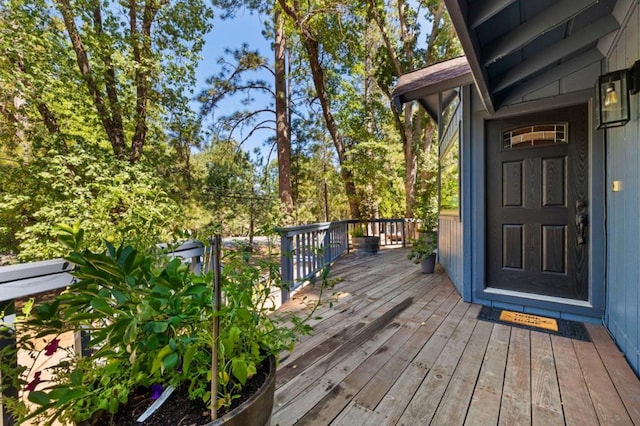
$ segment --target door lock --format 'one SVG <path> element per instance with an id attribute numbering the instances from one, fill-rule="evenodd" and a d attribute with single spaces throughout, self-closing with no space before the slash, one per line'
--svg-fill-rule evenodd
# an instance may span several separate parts
<path id="1" fill-rule="evenodd" d="M 586 205 L 586 201 L 579 198 L 576 202 L 576 212 L 575 219 L 576 225 L 577 245 L 583 245 L 587 243 L 587 237 L 588 217 Z"/>

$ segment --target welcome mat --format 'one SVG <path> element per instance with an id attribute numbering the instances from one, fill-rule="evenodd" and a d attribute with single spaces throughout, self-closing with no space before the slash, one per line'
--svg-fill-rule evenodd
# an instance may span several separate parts
<path id="1" fill-rule="evenodd" d="M 568 320 L 551 318 L 518 312 L 511 311 L 485 306 L 484 305 L 478 315 L 478 319 L 526 329 L 538 331 L 578 340 L 590 342 L 590 337 L 583 323 Z"/>

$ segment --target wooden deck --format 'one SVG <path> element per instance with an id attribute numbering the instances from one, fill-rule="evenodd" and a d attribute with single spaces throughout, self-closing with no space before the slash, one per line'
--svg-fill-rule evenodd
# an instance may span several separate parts
<path id="1" fill-rule="evenodd" d="M 336 302 L 321 307 L 313 335 L 305 338 L 279 366 L 272 425 L 435 425 L 586 425 L 640 424 L 640 383 L 602 326 L 588 325 L 592 343 L 476 320 L 480 306 L 463 302 L 444 272 L 425 275 L 406 259 L 407 249 L 389 249 L 369 257 L 346 256 L 333 265 L 332 276 L 343 280 L 335 286 Z M 316 290 L 304 291 L 311 299 Z M 284 308 L 294 310 L 297 306 L 293 303 Z"/>

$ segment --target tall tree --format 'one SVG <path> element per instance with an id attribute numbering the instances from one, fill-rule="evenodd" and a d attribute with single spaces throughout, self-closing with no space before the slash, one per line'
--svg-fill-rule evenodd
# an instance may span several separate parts
<path id="1" fill-rule="evenodd" d="M 347 160 L 347 149 L 331 108 L 331 102 L 327 91 L 325 73 L 321 60 L 321 43 L 311 24 L 312 18 L 320 16 L 324 10 L 334 10 L 330 7 L 325 9 L 319 5 L 317 11 L 303 10 L 299 1 L 295 0 L 278 0 L 282 9 L 291 20 L 300 38 L 308 60 L 316 96 L 321 106 L 325 124 L 334 144 L 341 169 L 341 173 L 344 183 L 346 195 L 349 203 L 352 218 L 361 218 L 361 213 L 352 171 L 346 166 Z"/>
<path id="2" fill-rule="evenodd" d="M 111 237 L 117 231 L 144 233 L 143 239 L 147 242 L 184 223 L 176 198 L 183 202 L 185 185 L 176 186 L 175 172 L 185 166 L 184 175 L 188 177 L 189 156 L 197 126 L 187 114 L 189 94 L 195 84 L 195 66 L 212 18 L 211 8 L 202 0 L 11 0 L 0 5 L 0 170 L 0 250 L 17 252 L 25 259 L 51 255 L 54 240 L 51 224 L 83 220 L 86 229 L 96 229 L 101 238 Z M 187 129 L 176 123 L 189 124 Z"/>
<path id="3" fill-rule="evenodd" d="M 0 13 L 0 19 L 9 37 L 0 41 L 0 49 L 7 61 L 0 62 L 0 84 L 9 86 L 25 103 L 16 113 L 1 114 L 7 120 L 24 117 L 23 122 L 32 125 L 42 122 L 50 134 L 60 135 L 68 143 L 81 133 L 85 143 L 107 142 L 116 157 L 134 163 L 139 161 L 152 134 L 155 142 L 164 142 L 164 128 L 172 112 L 188 103 L 188 91 L 195 82 L 195 65 L 204 42 L 203 36 L 211 26 L 212 11 L 203 0 L 129 0 L 125 2 L 89 0 L 17 0 L 7 2 Z M 6 79 L 3 72 L 8 66 L 14 73 Z M 37 111 L 30 111 L 35 104 Z"/>
<path id="4" fill-rule="evenodd" d="M 256 51 L 249 50 L 247 45 L 238 50 L 227 50 L 233 53 L 237 66 L 228 66 L 226 70 L 209 80 L 210 89 L 203 92 L 200 98 L 204 103 L 203 112 L 212 112 L 222 98 L 240 93 L 250 94 L 255 91 L 266 93 L 271 97 L 273 105 L 261 106 L 256 109 L 243 111 L 220 119 L 220 123 L 229 122 L 229 117 L 237 123 L 230 128 L 235 130 L 248 124 L 250 129 L 247 133 L 251 137 L 256 130 L 268 128 L 268 123 L 275 123 L 273 140 L 277 154 L 279 194 L 281 204 L 286 216 L 290 216 L 294 208 L 292 194 L 291 171 L 290 103 L 288 101 L 286 61 L 287 43 L 284 18 L 276 2 L 266 3 L 254 0 L 214 0 L 213 3 L 223 11 L 222 19 L 232 19 L 239 7 L 247 7 L 250 11 L 271 16 L 272 22 L 267 21 L 265 34 L 269 37 L 273 37 L 274 55 L 274 64 L 270 63 Z M 263 80 L 243 80 L 244 74 L 258 69 L 268 70 L 274 79 L 273 89 L 269 83 Z M 262 115 L 272 115 L 273 118 L 262 119 Z M 233 137 L 233 131 L 228 133 L 228 137 Z M 240 135 L 241 142 L 247 139 Z"/>
<path id="5" fill-rule="evenodd" d="M 275 90 L 276 134 L 276 142 L 278 154 L 279 188 L 280 200 L 287 214 L 290 215 L 293 211 L 292 185 L 291 182 L 291 145 L 289 119 L 289 112 L 287 98 L 286 51 L 285 20 L 276 4 L 274 15 L 275 38 L 274 42 L 275 58 L 274 68 Z"/>
<path id="6" fill-rule="evenodd" d="M 436 126 L 415 102 L 405 104 L 402 114 L 394 109 L 391 95 L 394 78 L 441 60 L 461 54 L 452 28 L 445 15 L 444 0 L 424 0 L 419 4 L 426 7 L 426 19 L 431 25 L 425 50 L 416 44 L 420 28 L 418 20 L 420 11 L 412 8 L 407 0 L 396 0 L 395 7 L 380 0 L 367 0 L 369 14 L 379 29 L 382 38 L 388 66 L 380 68 L 377 81 L 380 88 L 387 97 L 402 141 L 405 163 L 405 217 L 413 217 L 416 200 L 416 183 L 418 167 L 418 153 L 422 150 L 428 152 L 431 148 L 431 143 Z"/>
<path id="7" fill-rule="evenodd" d="M 221 224 L 224 232 L 233 235 L 248 235 L 251 241 L 257 224 L 268 223 L 272 218 L 274 208 L 277 204 L 277 196 L 272 190 L 270 175 L 262 169 L 261 158 L 253 163 L 248 153 L 240 149 L 238 143 L 232 140 L 213 140 L 211 144 L 202 152 L 198 154 L 199 161 L 206 160 L 206 175 L 202 184 L 203 198 L 207 206 L 212 213 L 215 222 Z"/>

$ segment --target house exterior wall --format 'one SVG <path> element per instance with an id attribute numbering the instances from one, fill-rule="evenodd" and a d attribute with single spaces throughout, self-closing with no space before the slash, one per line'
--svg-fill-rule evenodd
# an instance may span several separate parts
<path id="1" fill-rule="evenodd" d="M 607 198 L 607 298 L 605 323 L 617 343 L 636 372 L 640 375 L 640 183 L 640 94 L 631 95 L 631 121 L 625 126 L 606 130 L 607 174 L 606 178 Z M 640 7 L 635 3 L 619 39 L 607 56 L 606 65 L 607 71 L 629 68 L 635 61 L 640 59 Z M 614 181 L 621 182 L 621 190 L 614 192 L 612 186 Z"/>
<path id="2" fill-rule="evenodd" d="M 465 164 L 467 157 L 463 149 L 463 141 L 468 133 L 468 120 L 464 116 L 468 116 L 470 88 L 466 87 L 460 94 L 460 102 L 457 112 L 453 116 L 450 123 L 442 123 L 447 130 L 440 136 L 439 151 L 441 155 L 446 146 L 451 143 L 451 138 L 457 138 L 459 179 L 459 207 L 457 211 L 440 212 L 438 223 L 438 261 L 447 272 L 450 279 L 465 301 L 471 301 L 469 287 L 465 285 L 465 253 L 469 253 L 464 248 L 464 229 L 463 217 L 468 204 L 465 200 L 466 189 L 465 184 L 470 172 Z"/>
<path id="3" fill-rule="evenodd" d="M 440 215 L 439 219 L 438 232 L 439 243 L 438 252 L 438 261 L 444 268 L 460 294 L 463 294 L 463 261 L 462 238 L 462 223 L 459 216 L 455 215 Z"/>
<path id="4" fill-rule="evenodd" d="M 519 98 L 505 98 L 494 115 L 485 110 L 482 98 L 473 85 L 462 88 L 465 94 L 460 145 L 461 203 L 459 216 L 453 218 L 444 216 L 440 218 L 440 239 L 441 261 L 465 300 L 502 308 L 583 321 L 604 322 L 636 373 L 640 375 L 640 94 L 631 95 L 631 121 L 625 126 L 604 131 L 595 129 L 594 122 L 593 88 L 598 76 L 604 72 L 628 68 L 640 58 L 640 0 L 617 0 L 612 15 L 620 24 L 620 30 L 599 39 L 598 48 L 604 59 L 569 75 L 549 74 L 548 85 Z M 486 121 L 587 103 L 591 116 L 589 128 L 589 206 L 588 240 L 589 248 L 589 299 L 585 302 L 512 292 L 485 288 L 486 238 L 486 180 L 487 172 L 485 131 Z M 619 189 L 613 191 L 614 182 Z M 463 17 L 459 23 L 465 24 Z"/>

